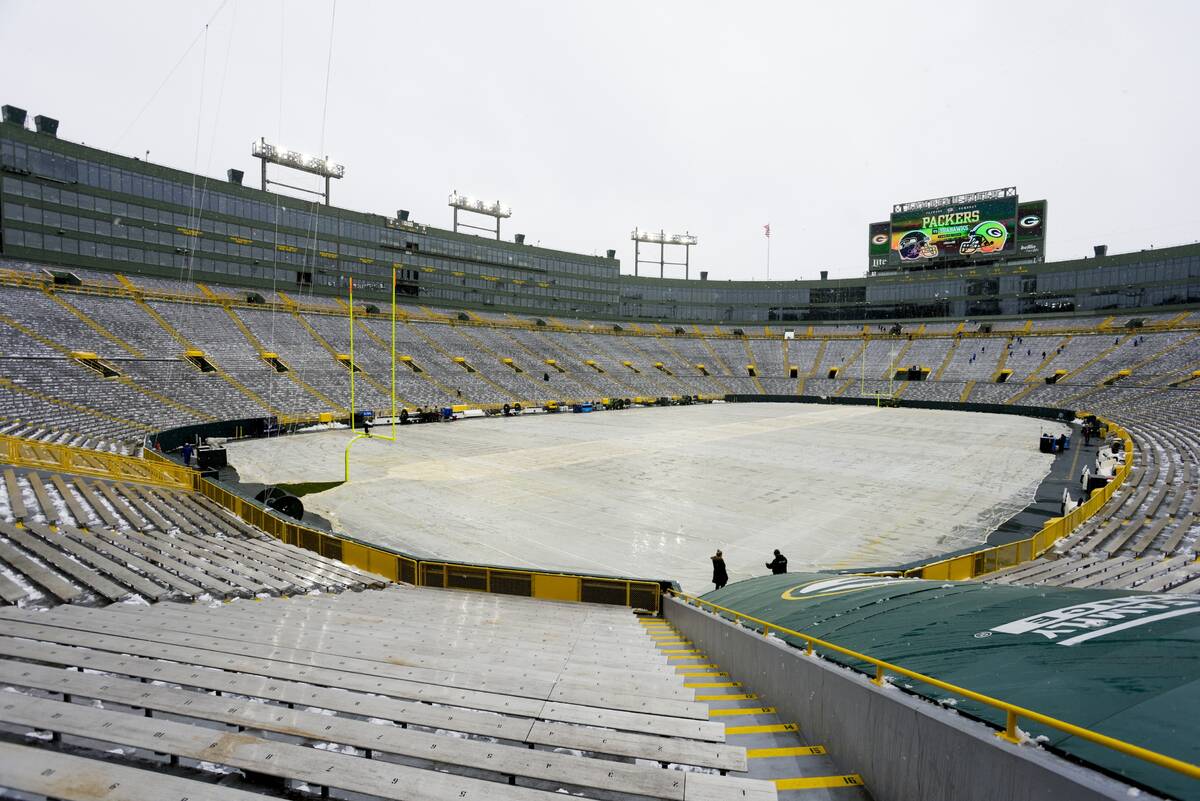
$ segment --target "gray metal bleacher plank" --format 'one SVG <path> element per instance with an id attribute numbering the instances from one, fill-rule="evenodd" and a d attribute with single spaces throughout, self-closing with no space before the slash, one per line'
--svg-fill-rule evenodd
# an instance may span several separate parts
<path id="1" fill-rule="evenodd" d="M 1174 552 L 1195 521 L 1195 515 L 1189 514 L 1181 518 L 1177 521 L 1175 530 L 1171 533 L 1163 544 L 1162 549 L 1163 553 L 1170 555 Z M 1200 497 L 1200 491 L 1197 496 Z"/>
<path id="2" fill-rule="evenodd" d="M 192 533 L 199 533 L 195 526 L 174 508 L 174 502 L 158 492 L 153 488 L 136 485 L 128 484 L 122 486 L 122 491 L 127 493 L 132 492 L 141 498 L 145 504 L 155 511 L 160 517 L 164 518 L 170 528 L 180 529 Z"/>
<path id="3" fill-rule="evenodd" d="M 543 682 L 568 691 L 614 685 L 621 691 L 653 698 L 694 701 L 694 692 L 683 686 L 683 679 L 668 666 L 661 672 L 632 670 L 627 666 L 618 666 L 574 675 L 567 666 L 561 669 L 539 669 L 528 666 L 548 661 L 543 650 L 533 659 L 526 659 L 516 667 L 501 660 L 506 652 L 494 651 L 465 653 L 458 658 L 430 659 L 407 642 L 378 634 L 350 634 L 339 624 L 308 627 L 304 621 L 293 619 L 285 613 L 276 624 L 236 613 L 236 604 L 213 610 L 179 606 L 149 610 L 123 609 L 111 610 L 120 615 L 134 616 L 140 625 L 154 624 L 172 630 L 265 644 L 285 645 L 330 655 L 339 654 L 396 664 L 395 654 L 401 653 L 405 666 L 500 678 L 523 678 Z M 286 634 L 280 630 L 286 625 Z"/>
<path id="4" fill-rule="evenodd" d="M 561 797 L 553 793 L 423 769 L 280 742 L 243 733 L 222 732 L 207 728 L 6 692 L 0 703 L 0 719 L 10 724 L 103 741 L 223 765 L 262 774 L 399 801 L 443 801 L 448 798 L 506 801 L 547 801 Z"/>
<path id="5" fill-rule="evenodd" d="M 1167 559 L 1160 559 L 1150 558 L 1144 559 L 1148 564 L 1143 566 L 1137 571 L 1129 574 L 1106 586 L 1113 589 L 1128 589 L 1139 583 L 1146 583 L 1160 575 L 1170 572 L 1185 564 L 1189 557 L 1185 556 L 1179 556 Z"/>
<path id="6" fill-rule="evenodd" d="M 7 523 L 0 523 L 0 533 L 24 549 L 32 553 L 55 569 L 109 601 L 118 601 L 129 596 L 131 592 L 117 585 L 95 570 L 65 556 L 61 551 L 26 531 L 19 530 Z"/>
<path id="7" fill-rule="evenodd" d="M 111 486 L 110 490 L 120 495 L 128 505 L 132 506 L 135 511 L 153 527 L 163 531 L 169 531 L 173 528 L 173 524 L 163 516 L 136 491 L 136 487 L 122 483 Z"/>
<path id="8" fill-rule="evenodd" d="M 1164 516 L 1154 521 L 1150 526 L 1145 528 L 1134 543 L 1129 546 L 1129 552 L 1136 556 L 1140 556 L 1158 536 L 1168 523 L 1172 522 L 1171 518 Z"/>
<path id="9" fill-rule="evenodd" d="M 103 624 L 95 616 L 28 616 L 21 610 L 7 610 L 0 617 L 0 634 L 113 651 L 293 680 L 401 698 L 502 713 L 603 726 L 645 733 L 722 741 L 724 728 L 712 722 L 621 711 L 612 711 L 562 703 L 547 703 L 535 698 L 426 683 L 324 666 L 320 663 L 339 662 L 287 649 L 239 648 L 237 643 L 226 641 L 215 650 L 202 646 L 203 638 L 193 638 L 191 645 L 175 645 L 167 640 L 181 640 L 160 631 L 135 631 L 134 636 L 100 633 Z M 259 657 L 255 652 L 273 654 Z"/>
<path id="10" fill-rule="evenodd" d="M 4 471 L 5 485 L 9 501 L 10 513 L 16 521 L 23 522 L 28 514 L 16 475 L 13 469 L 9 468 Z"/>
<path id="11" fill-rule="evenodd" d="M 23 575 L 33 584 L 44 590 L 59 601 L 69 603 L 78 600 L 83 591 L 74 586 L 53 571 L 35 562 L 12 545 L 0 541 L 0 558 L 12 568 Z"/>
<path id="12" fill-rule="evenodd" d="M 249 563 L 239 554 L 228 547 L 229 539 L 215 535 L 192 535 L 181 531 L 176 533 L 175 538 L 181 546 L 189 547 L 193 552 L 203 552 L 208 560 L 234 573 L 245 576 L 259 582 L 261 591 L 265 588 L 281 594 L 297 590 L 299 585 L 273 571 L 265 570 L 262 565 Z"/>
<path id="13" fill-rule="evenodd" d="M 380 576 L 372 574 L 313 551 L 290 545 L 272 537 L 262 541 L 269 547 L 278 549 L 282 547 L 299 550 L 327 571 L 344 577 L 353 584 L 361 586 L 383 586 L 388 581 Z"/>
<path id="14" fill-rule="evenodd" d="M 175 776 L 163 772 L 129 767 L 107 760 L 86 758 L 52 750 L 31 747 L 0 741 L 0 764 L 5 765 L 0 785 L 18 792 L 38 795 L 62 801 L 268 801 L 269 797 L 212 783 Z"/>
<path id="15" fill-rule="evenodd" d="M 542 719 L 630 731 L 653 732 L 665 737 L 681 737 L 712 742 L 724 742 L 724 724 L 707 720 L 703 721 L 683 718 L 667 718 L 639 713 L 548 701 L 537 716 Z"/>
<path id="16" fill-rule="evenodd" d="M 666 799 L 684 799 L 685 772 L 544 751 L 534 753 L 524 747 L 477 741 L 389 726 L 254 702 L 212 697 L 206 694 L 151 686 L 136 681 L 0 660 L 0 682 L 25 688 L 60 693 L 225 724 L 323 741 L 448 765 L 613 792 Z M 721 779 L 727 790 L 740 789 L 744 780 Z"/>
<path id="17" fill-rule="evenodd" d="M 1073 587 L 1078 587 L 1093 583 L 1098 576 L 1111 576 L 1116 571 L 1132 560 L 1128 555 L 1103 559 L 1075 573 L 1067 574 L 1062 582 L 1058 582 L 1056 586 Z"/>
<path id="18" fill-rule="evenodd" d="M 1133 536 L 1143 529 L 1146 524 L 1146 517 L 1138 516 L 1116 530 L 1115 535 L 1105 542 L 1100 550 L 1113 554 L 1122 549 Z"/>
<path id="19" fill-rule="evenodd" d="M 60 548 L 94 569 L 102 573 L 114 581 L 151 600 L 160 600 L 169 596 L 169 591 L 129 569 L 126 565 L 117 563 L 82 544 L 76 539 L 67 535 L 69 527 L 61 526 L 58 536 L 43 526 L 34 524 L 29 526 L 30 531 L 55 546 Z M 87 535 L 74 529 L 69 530 L 82 540 L 86 540 Z"/>
<path id="20" fill-rule="evenodd" d="M 266 591 L 266 587 L 246 577 L 239 575 L 211 559 L 211 551 L 207 548 L 201 548 L 197 551 L 185 546 L 178 536 L 152 530 L 146 530 L 129 536 L 136 536 L 145 546 L 153 548 L 187 566 L 199 574 L 224 583 L 234 588 L 241 588 L 244 593 L 251 595 Z"/>
<path id="21" fill-rule="evenodd" d="M 288 604 L 294 608 L 285 613 L 289 626 L 306 627 L 318 631 L 338 631 L 369 642 L 374 641 L 412 653 L 444 653 L 448 639 L 456 648 L 473 655 L 516 651 L 532 661 L 531 647 L 536 653 L 536 663 L 552 658 L 590 659 L 600 666 L 660 674 L 672 674 L 666 655 L 656 651 L 647 637 L 647 648 L 624 650 L 620 644 L 612 641 L 594 643 L 585 635 L 579 641 L 533 625 L 528 632 L 492 624 L 483 630 L 485 622 L 466 621 L 462 626 L 459 620 L 440 622 L 440 611 L 419 608 L 397 609 L 394 614 L 413 618 L 403 626 L 388 627 L 390 617 L 382 610 L 364 610 L 362 619 L 355 619 L 354 610 L 309 610 L 298 604 Z M 246 604 L 220 609 L 220 614 L 238 617 L 253 615 L 256 609 Z M 277 624 L 269 618 L 264 624 L 270 628 Z M 631 632 L 630 637 L 644 638 L 644 634 Z"/>
<path id="22" fill-rule="evenodd" d="M 1151 579 L 1137 589 L 1148 592 L 1158 592 L 1166 590 L 1188 580 L 1193 576 L 1200 575 L 1200 565 L 1189 562 L 1181 567 Z"/>
<path id="23" fill-rule="evenodd" d="M 75 527 L 86 528 L 89 520 L 89 516 L 76 497 L 68 488 L 61 475 L 52 473 L 50 480 L 64 500 L 74 520 Z"/>
<path id="24" fill-rule="evenodd" d="M 565 748 L 627 757 L 745 772 L 747 766 L 744 748 L 721 742 L 716 743 L 685 738 L 649 737 L 643 734 L 571 724 L 558 721 L 534 721 L 526 740 L 531 743 L 548 747 Z"/>
<path id="25" fill-rule="evenodd" d="M 26 590 L 0 572 L 0 599 L 9 604 L 15 604 L 26 597 Z"/>
<path id="26" fill-rule="evenodd" d="M 257 570 L 276 579 L 280 583 L 296 590 L 305 591 L 318 587 L 328 587 L 328 583 L 289 568 L 282 561 L 264 558 L 262 553 L 249 546 L 249 540 L 226 536 L 219 540 L 220 546 L 230 554 L 230 558 L 234 559 L 249 569 Z"/>
<path id="27" fill-rule="evenodd" d="M 120 521 L 116 515 L 105 506 L 98 498 L 95 492 L 81 478 L 75 478 L 72 483 L 87 503 L 95 512 L 97 517 L 106 525 L 113 528 L 120 528 Z"/>
<path id="28" fill-rule="evenodd" d="M 349 574 L 328 565 L 319 554 L 296 546 L 292 546 L 268 536 L 267 538 L 254 541 L 263 549 L 281 556 L 299 567 L 305 567 L 347 588 L 362 587 L 365 583 L 364 579 L 360 576 Z"/>
<path id="29" fill-rule="evenodd" d="M 1019 583 L 1025 580 L 1032 580 L 1039 574 L 1052 569 L 1056 560 L 1038 558 L 1028 563 L 999 571 L 987 575 L 981 579 L 986 582 L 1009 583 Z"/>
<path id="30" fill-rule="evenodd" d="M 1078 559 L 1062 559 L 1056 560 L 1056 566 L 1037 577 L 1037 583 L 1044 583 L 1051 579 L 1056 578 L 1060 576 L 1086 567 L 1096 562 L 1101 561 L 1102 557 L 1096 556 L 1088 556 Z"/>
<path id="31" fill-rule="evenodd" d="M 53 525 L 57 524 L 60 516 L 58 511 L 51 501 L 40 476 L 36 471 L 27 472 L 25 477 L 33 492 L 45 521 Z"/>
<path id="32" fill-rule="evenodd" d="M 1170 591 L 1185 594 L 1195 594 L 1200 593 L 1200 576 L 1197 576 L 1178 586 L 1171 589 Z"/>
<path id="33" fill-rule="evenodd" d="M 153 547 L 148 546 L 135 529 L 122 532 L 102 529 L 94 532 L 93 536 L 106 541 L 115 546 L 126 550 L 145 561 L 153 564 L 185 581 L 201 593 L 210 592 L 224 597 L 239 594 L 241 590 L 200 572 Z"/>
<path id="34" fill-rule="evenodd" d="M 440 729 L 549 747 L 569 748 L 606 755 L 639 758 L 725 770 L 746 771 L 745 748 L 719 743 L 709 743 L 564 724 L 394 699 L 266 676 L 200 668 L 185 664 L 69 646 L 0 637 L 0 656 L 67 667 L 84 668 L 143 679 L 151 679 L 209 691 L 259 698 L 281 704 L 319 708 L 356 715 L 366 714 L 396 723 Z"/>
<path id="35" fill-rule="evenodd" d="M 106 538 L 101 536 L 99 531 L 84 533 L 64 527 L 60 529 L 67 535 L 86 547 L 90 548 L 115 561 L 119 564 L 123 563 L 145 575 L 155 582 L 171 589 L 188 598 L 195 598 L 205 593 L 204 589 L 173 574 L 129 551 L 112 543 Z"/>
<path id="36" fill-rule="evenodd" d="M 261 675 L 362 692 L 374 693 L 414 701 L 422 701 L 533 718 L 538 716 L 544 704 L 542 700 L 423 683 L 300 664 L 285 660 L 250 656 L 230 651 L 215 651 L 196 646 L 182 646 L 145 639 L 98 633 L 88 630 L 10 617 L 21 610 L 9 609 L 0 618 L 0 633 L 16 636 L 182 662 L 189 664 Z"/>
<path id="37" fill-rule="evenodd" d="M 98 481 L 94 481 L 92 487 L 100 492 L 112 507 L 114 512 L 124 520 L 131 529 L 142 529 L 151 524 L 135 512 L 125 500 L 116 493 L 108 484 Z M 115 529 L 121 526 L 114 526 Z"/>
<path id="38" fill-rule="evenodd" d="M 395 664 L 396 659 L 374 659 L 348 655 L 332 641 L 322 648 L 320 642 L 310 643 L 310 648 L 294 646 L 292 639 L 275 630 L 276 637 L 264 636 L 240 627 L 207 626 L 180 621 L 165 621 L 152 612 L 140 612 L 136 609 L 122 609 L 115 615 L 110 613 L 69 616 L 71 627 L 137 638 L 149 635 L 159 642 L 261 658 L 279 659 L 298 664 L 436 685 L 545 700 L 553 696 L 555 677 L 539 678 L 498 670 L 489 675 L 467 670 L 443 670 Z M 562 702 L 583 706 L 593 706 L 660 716 L 708 720 L 707 707 L 688 699 L 652 696 L 654 686 L 646 687 L 646 697 L 614 692 L 612 688 L 631 685 L 628 674 L 614 672 L 600 690 L 589 686 L 564 687 Z M 46 617 L 46 621 L 53 625 L 61 624 L 61 619 Z"/>

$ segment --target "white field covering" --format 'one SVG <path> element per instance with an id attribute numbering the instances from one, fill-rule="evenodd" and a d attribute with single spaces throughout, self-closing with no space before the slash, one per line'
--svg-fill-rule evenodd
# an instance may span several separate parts
<path id="1" fill-rule="evenodd" d="M 723 548 L 732 582 L 762 573 L 774 547 L 788 555 L 792 571 L 897 564 L 979 543 L 994 526 L 1030 501 L 1053 458 L 1037 450 L 1041 430 L 1066 431 L 1065 427 L 1019 416 L 861 406 L 777 404 L 719 404 L 584 414 L 543 415 L 397 427 L 398 441 L 360 440 L 352 448 L 350 483 L 303 499 L 306 508 L 331 519 L 336 529 L 424 557 L 679 580 L 686 592 L 711 589 L 709 555 Z M 230 443 L 230 460 L 244 480 L 285 483 L 340 480 L 349 431 L 329 431 L 275 439 Z M 387 436 L 391 427 L 379 425 L 373 433 Z"/>

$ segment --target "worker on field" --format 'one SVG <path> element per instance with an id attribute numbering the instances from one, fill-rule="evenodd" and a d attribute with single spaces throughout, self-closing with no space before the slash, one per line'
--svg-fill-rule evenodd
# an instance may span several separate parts
<path id="1" fill-rule="evenodd" d="M 193 453 L 193 445 L 189 442 L 185 442 L 182 447 L 181 451 L 182 451 L 181 455 L 185 467 L 190 467 Z"/>
<path id="2" fill-rule="evenodd" d="M 710 557 L 713 567 L 713 571 L 712 580 L 717 590 L 722 589 L 728 582 L 728 576 L 726 566 L 723 558 L 722 551 L 718 549 L 714 555 Z"/>
<path id="3" fill-rule="evenodd" d="M 777 575 L 787 573 L 787 558 L 778 549 L 774 549 L 774 558 L 771 562 L 764 564 L 767 568 L 771 569 L 772 573 Z"/>

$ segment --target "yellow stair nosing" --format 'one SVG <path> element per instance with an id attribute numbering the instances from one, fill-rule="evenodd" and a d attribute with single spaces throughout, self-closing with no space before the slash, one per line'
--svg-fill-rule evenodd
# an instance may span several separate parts
<path id="1" fill-rule="evenodd" d="M 828 788 L 848 786 L 864 786 L 860 775 L 856 774 L 806 777 L 779 779 L 773 779 L 777 790 L 794 790 Z"/>

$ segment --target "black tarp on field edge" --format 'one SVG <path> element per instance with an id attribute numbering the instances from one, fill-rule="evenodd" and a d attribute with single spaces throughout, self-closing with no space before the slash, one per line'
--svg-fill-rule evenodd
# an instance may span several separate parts
<path id="1" fill-rule="evenodd" d="M 1030 587 L 824 574 L 784 574 L 743 581 L 703 596 L 706 601 L 869 655 L 939 679 L 1193 764 L 1200 763 L 1200 596 L 1126 591 Z M 1163 793 L 1180 798 L 1200 799 L 1200 781 L 1023 719 L 1019 728 L 1066 754 Z M 1002 727 L 1004 713 L 903 677 L 896 677 L 895 684 Z M 829 652 L 826 657 L 864 670 L 869 666 Z"/>

